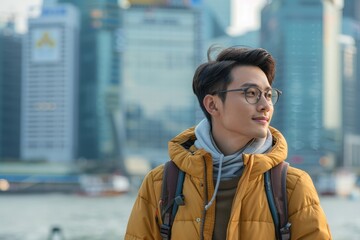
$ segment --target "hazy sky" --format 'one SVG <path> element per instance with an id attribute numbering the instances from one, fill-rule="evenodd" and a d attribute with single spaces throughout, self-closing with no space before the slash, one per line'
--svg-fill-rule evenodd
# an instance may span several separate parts
<path id="1" fill-rule="evenodd" d="M 7 17 L 13 13 L 16 14 L 15 17 L 17 25 L 17 29 L 20 31 L 24 31 L 26 27 L 26 19 L 28 15 L 34 13 L 38 8 L 42 2 L 42 0 L 0 0 L 0 19 L 2 20 Z"/>
<path id="2" fill-rule="evenodd" d="M 258 28 L 260 19 L 258 14 L 260 9 L 267 0 L 229 0 L 233 2 L 232 13 L 233 18 L 232 21 L 232 25 L 229 29 L 229 33 L 233 34 L 237 34 L 242 33 L 248 30 Z M 42 2 L 42 0 L 0 0 L 0 20 L 6 18 L 12 13 L 16 13 L 17 30 L 24 32 L 26 28 L 26 19 L 28 15 L 32 15 L 36 14 L 38 9 Z"/>
<path id="3" fill-rule="evenodd" d="M 232 10 L 233 10 L 232 15 L 232 25 L 229 30 L 229 33 L 235 34 L 238 33 L 242 33 L 252 29 L 257 29 L 260 25 L 260 16 L 259 14 L 261 9 L 266 2 L 266 0 L 231 0 L 233 5 Z M 205 1 L 207 0 L 202 0 Z"/>

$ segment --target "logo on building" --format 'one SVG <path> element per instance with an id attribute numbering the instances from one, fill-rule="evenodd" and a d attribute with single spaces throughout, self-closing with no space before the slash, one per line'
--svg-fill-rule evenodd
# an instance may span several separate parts
<path id="1" fill-rule="evenodd" d="M 61 29 L 55 28 L 43 28 L 39 29 L 34 29 L 31 33 L 31 58 L 32 62 L 42 62 L 47 63 L 56 62 L 60 61 L 61 54 L 60 53 L 61 49 L 60 45 L 61 33 Z"/>
<path id="2" fill-rule="evenodd" d="M 42 47 L 46 47 L 46 45 L 51 48 L 55 47 L 55 42 L 53 38 L 52 40 L 52 38 L 48 32 L 44 32 L 43 36 L 37 41 L 36 46 L 36 47 L 40 48 Z"/>

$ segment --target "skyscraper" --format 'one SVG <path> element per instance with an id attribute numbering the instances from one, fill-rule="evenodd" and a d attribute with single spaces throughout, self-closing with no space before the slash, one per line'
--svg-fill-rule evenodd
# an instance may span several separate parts
<path id="1" fill-rule="evenodd" d="M 120 11 L 117 0 L 81 0 L 77 1 L 67 0 L 60 0 L 59 2 L 65 2 L 73 4 L 79 9 L 81 17 L 79 45 L 79 50 L 80 54 L 79 61 L 79 69 L 80 73 L 79 80 L 79 112 L 78 116 L 79 122 L 78 134 L 79 138 L 79 146 L 78 157 L 96 161 L 117 158 L 120 147 L 116 140 L 120 131 L 115 125 L 114 117 L 119 114 L 113 111 L 121 111 L 119 92 L 120 73 L 119 52 L 117 40 L 117 35 L 120 24 Z"/>
<path id="2" fill-rule="evenodd" d="M 342 98 L 339 55 L 340 51 L 338 41 L 338 37 L 340 32 L 341 6 L 337 1 L 329 1 L 299 0 L 295 1 L 283 0 L 274 0 L 262 10 L 261 39 L 261 46 L 269 50 L 274 56 L 277 63 L 277 73 L 274 85 L 283 90 L 283 94 L 275 110 L 275 116 L 273 120 L 273 125 L 281 130 L 287 139 L 289 151 L 288 160 L 292 165 L 314 172 L 321 169 L 321 162 L 331 166 L 339 159 L 341 152 L 342 131 L 341 102 Z"/>
<path id="3" fill-rule="evenodd" d="M 360 56 L 359 52 L 360 46 L 360 1 L 352 0 L 348 0 L 344 2 L 342 30 L 342 34 L 340 38 L 341 48 L 341 52 L 343 95 L 343 133 L 344 137 L 343 152 L 343 166 L 351 168 L 360 167 L 360 113 L 357 108 L 360 104 L 360 99 L 357 95 L 360 90 Z"/>
<path id="4" fill-rule="evenodd" d="M 199 11 L 190 7 L 163 6 L 163 7 L 134 5 L 124 11 L 123 22 L 124 49 L 122 57 L 122 95 L 124 100 L 126 112 L 127 148 L 128 154 L 143 154 L 151 158 L 149 151 L 155 150 L 166 158 L 167 148 L 167 142 L 183 130 L 195 124 L 195 112 L 196 100 L 192 92 L 192 79 L 194 70 L 200 59 L 202 47 L 202 30 Z M 157 160 L 167 160 L 165 159 L 153 159 Z"/>
<path id="5" fill-rule="evenodd" d="M 360 1 L 356 0 L 344 0 L 344 4 L 343 15 L 344 17 L 349 18 L 358 22 L 360 21 Z"/>
<path id="6" fill-rule="evenodd" d="M 22 35 L 17 34 L 14 29 L 14 22 L 9 22 L 4 28 L 0 29 L 0 159 L 19 159 L 20 155 L 20 124 L 21 90 L 21 75 L 22 71 L 21 67 L 22 49 Z"/>
<path id="7" fill-rule="evenodd" d="M 77 144 L 77 121 L 75 116 L 77 115 L 77 95 L 78 73 L 77 69 L 78 63 L 78 53 L 77 49 L 78 45 L 79 23 L 77 10 L 72 5 L 55 5 L 51 6 L 45 6 L 42 10 L 41 16 L 35 19 L 30 19 L 28 25 L 28 31 L 24 43 L 22 99 L 21 142 L 21 154 L 23 159 L 28 160 L 42 160 L 68 162 L 72 161 L 76 158 Z"/>
<path id="8" fill-rule="evenodd" d="M 216 24 L 218 24 L 220 29 L 225 32 L 226 29 L 230 26 L 231 22 L 232 13 L 231 12 L 232 7 L 230 6 L 232 5 L 230 0 L 225 1 L 219 0 L 203 0 L 202 3 L 203 7 L 206 7 L 205 11 L 209 12 L 208 14 L 212 16 L 215 20 Z"/>

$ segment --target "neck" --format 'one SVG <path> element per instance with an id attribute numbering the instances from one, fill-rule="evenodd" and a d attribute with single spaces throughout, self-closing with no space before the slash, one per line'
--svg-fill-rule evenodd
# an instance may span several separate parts
<path id="1" fill-rule="evenodd" d="M 225 156 L 233 154 L 240 151 L 242 148 L 246 147 L 248 143 L 252 141 L 254 139 L 244 136 L 239 136 L 231 132 L 225 131 L 227 132 L 221 131 L 220 132 L 217 128 L 213 126 L 212 131 L 211 129 L 212 135 L 216 145 L 219 149 Z"/>

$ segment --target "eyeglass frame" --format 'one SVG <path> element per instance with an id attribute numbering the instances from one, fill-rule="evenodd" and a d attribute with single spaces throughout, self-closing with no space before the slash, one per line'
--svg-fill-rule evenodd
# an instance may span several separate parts
<path id="1" fill-rule="evenodd" d="M 212 95 L 217 94 L 231 92 L 235 92 L 242 91 L 242 92 L 246 93 L 247 90 L 251 88 L 255 88 L 259 90 L 260 94 L 256 97 L 257 101 L 254 103 L 250 103 L 247 98 L 245 93 L 245 98 L 245 99 L 247 103 L 254 105 L 258 103 L 260 100 L 262 95 L 263 96 L 264 96 L 267 101 L 269 102 L 271 101 L 268 101 L 265 95 L 266 92 L 274 90 L 276 91 L 278 95 L 277 99 L 275 103 L 274 102 L 273 104 L 271 100 L 272 107 L 273 106 L 278 102 L 281 95 L 282 95 L 282 91 L 276 88 L 271 88 L 267 90 L 263 91 L 258 87 L 256 86 L 248 86 L 243 88 L 235 89 L 223 90 L 214 92 Z"/>

